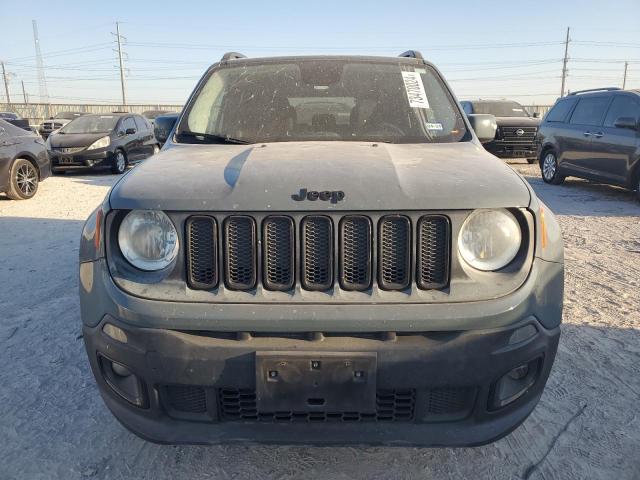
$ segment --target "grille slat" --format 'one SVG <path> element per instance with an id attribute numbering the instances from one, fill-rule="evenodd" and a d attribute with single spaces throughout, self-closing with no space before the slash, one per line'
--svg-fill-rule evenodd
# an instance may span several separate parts
<path id="1" fill-rule="evenodd" d="M 230 216 L 225 222 L 225 245 L 226 249 L 225 254 L 225 280 L 228 287 L 235 290 L 248 290 L 254 288 L 256 284 L 257 275 L 256 268 L 256 226 L 253 218 L 246 216 Z"/>
<path id="2" fill-rule="evenodd" d="M 295 280 L 295 270 L 294 247 L 295 237 L 293 220 L 285 216 L 271 216 L 266 218 L 263 223 L 263 285 L 269 290 L 279 290 L 284 291 L 292 288 Z"/>
<path id="3" fill-rule="evenodd" d="M 324 216 L 308 216 L 303 219 L 301 229 L 301 247 L 302 251 L 301 266 L 301 276 L 303 287 L 309 290 L 328 290 L 333 284 L 333 228 L 331 218 Z"/>
<path id="4" fill-rule="evenodd" d="M 341 247 L 340 256 L 340 279 L 342 288 L 349 290 L 365 290 L 369 288 L 371 284 L 372 256 L 372 231 L 371 222 L 367 217 L 361 216 L 348 216 L 343 218 L 340 224 L 340 243 Z"/>
<path id="5" fill-rule="evenodd" d="M 187 262 L 187 280 L 190 287 L 194 289 L 208 289 L 215 288 L 218 283 L 218 273 L 217 246 L 218 242 L 216 222 L 214 218 L 206 216 L 193 216 L 186 220 Z"/>
<path id="6" fill-rule="evenodd" d="M 417 231 L 417 257 L 416 280 L 420 288 L 425 289 L 437 289 L 445 287 L 448 283 L 449 272 L 450 228 L 447 217 L 441 216 L 424 216 L 419 221 Z"/>
<path id="7" fill-rule="evenodd" d="M 378 270 L 378 280 L 380 287 L 386 290 L 401 290 L 408 287 L 411 279 L 411 270 L 410 266 L 411 256 L 411 226 L 410 221 L 407 217 L 399 215 L 388 215 L 381 219 L 379 225 L 379 247 Z"/>

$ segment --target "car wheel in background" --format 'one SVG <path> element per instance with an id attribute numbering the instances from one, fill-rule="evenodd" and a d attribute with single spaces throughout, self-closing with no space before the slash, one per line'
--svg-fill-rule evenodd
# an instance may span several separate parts
<path id="1" fill-rule="evenodd" d="M 6 193 L 9 198 L 16 200 L 31 199 L 37 192 L 39 175 L 37 170 L 32 163 L 25 159 L 16 159 L 11 168 L 9 189 Z"/>
<path id="2" fill-rule="evenodd" d="M 123 174 L 126 169 L 127 163 L 127 159 L 125 153 L 121 150 L 117 150 L 113 160 L 113 164 L 111 169 L 112 173 L 117 174 Z"/>
<path id="3" fill-rule="evenodd" d="M 565 177 L 559 174 L 558 170 L 558 166 L 556 154 L 552 151 L 546 151 L 542 156 L 540 165 L 542 177 L 545 182 L 554 185 L 558 185 L 564 182 Z"/>

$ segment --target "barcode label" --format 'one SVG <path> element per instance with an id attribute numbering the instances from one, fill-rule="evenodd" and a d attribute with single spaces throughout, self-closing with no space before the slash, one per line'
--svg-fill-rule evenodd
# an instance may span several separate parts
<path id="1" fill-rule="evenodd" d="M 420 74 L 416 72 L 401 71 L 410 107 L 419 108 L 429 108 L 429 104 Z"/>

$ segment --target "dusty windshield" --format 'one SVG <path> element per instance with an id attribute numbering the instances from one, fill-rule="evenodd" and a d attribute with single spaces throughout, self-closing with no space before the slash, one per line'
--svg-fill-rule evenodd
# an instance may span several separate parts
<path id="1" fill-rule="evenodd" d="M 354 60 L 326 59 L 308 59 L 227 66 L 214 70 L 188 106 L 177 132 L 178 142 L 236 142 L 240 143 L 326 140 L 375 141 L 399 143 L 450 142 L 460 141 L 467 133 L 464 122 L 450 95 L 433 69 L 425 65 Z"/>
<path id="2" fill-rule="evenodd" d="M 490 114 L 499 117 L 528 117 L 530 116 L 528 112 L 523 106 L 516 102 L 500 101 L 490 102 L 473 102 L 473 110 L 475 114 Z"/>
<path id="3" fill-rule="evenodd" d="M 71 134 L 94 133 L 107 133 L 112 131 L 115 127 L 119 118 L 118 116 L 104 115 L 100 115 L 98 116 L 84 116 L 78 117 L 59 130 L 60 133 Z"/>

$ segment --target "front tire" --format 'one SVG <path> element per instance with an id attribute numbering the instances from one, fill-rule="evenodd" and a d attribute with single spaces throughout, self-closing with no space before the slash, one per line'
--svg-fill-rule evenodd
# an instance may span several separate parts
<path id="1" fill-rule="evenodd" d="M 112 173 L 117 174 L 123 174 L 125 171 L 128 163 L 126 155 L 122 150 L 117 150 L 114 157 L 113 162 L 111 169 Z"/>
<path id="2" fill-rule="evenodd" d="M 541 174 L 544 182 L 554 185 L 559 185 L 565 181 L 565 177 L 560 174 L 558 170 L 558 165 L 556 153 L 552 151 L 546 151 L 541 158 L 541 162 L 540 166 L 541 170 Z"/>
<path id="3" fill-rule="evenodd" d="M 32 163 L 25 159 L 16 159 L 11 168 L 9 189 L 6 193 L 8 197 L 14 200 L 24 200 L 32 198 L 36 193 L 38 189 L 39 175 L 37 169 Z"/>

